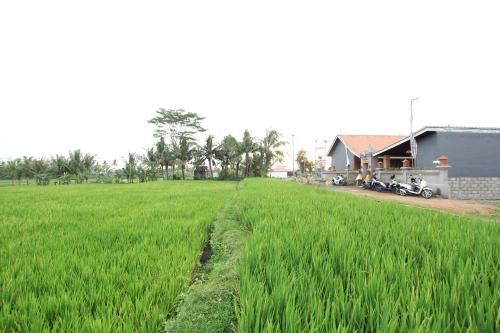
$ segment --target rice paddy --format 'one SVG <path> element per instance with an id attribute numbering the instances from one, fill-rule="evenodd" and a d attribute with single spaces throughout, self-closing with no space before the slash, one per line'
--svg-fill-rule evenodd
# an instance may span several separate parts
<path id="1" fill-rule="evenodd" d="M 171 311 L 180 292 L 188 285 L 211 226 L 218 212 L 234 189 L 234 183 L 214 182 L 154 182 L 145 184 L 65 186 L 37 187 L 33 186 L 3 187 L 0 193 L 0 331 L 41 332 L 129 332 L 133 331 L 152 332 L 157 331 L 163 317 Z"/>
<path id="2" fill-rule="evenodd" d="M 237 192 L 235 182 L 198 181 L 176 182 L 172 181 L 125 185 L 31 186 L 0 187 L 0 332 L 157 332 L 177 306 L 182 294 L 187 291 L 209 233 L 223 207 L 231 211 L 238 229 L 245 228 L 242 260 L 230 266 L 237 270 L 234 296 L 235 328 L 239 332 L 463 332 L 493 332 L 500 326 L 500 224 L 354 196 L 272 179 L 247 179 L 239 183 Z M 219 261 L 225 255 L 215 253 Z M 228 245 L 217 243 L 215 249 Z M 189 307 L 183 314 L 188 317 Z"/>
<path id="3" fill-rule="evenodd" d="M 252 231 L 241 267 L 240 309 L 238 316 L 239 332 L 363 332 L 367 331 L 394 332 L 493 332 L 499 326 L 500 312 L 499 266 L 500 262 L 500 225 L 475 221 L 447 214 L 341 194 L 285 182 L 252 179 L 245 181 L 238 205 L 239 217 Z"/>

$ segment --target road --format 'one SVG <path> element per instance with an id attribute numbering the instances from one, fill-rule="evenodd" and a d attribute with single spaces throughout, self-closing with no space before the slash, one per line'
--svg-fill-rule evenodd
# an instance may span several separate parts
<path id="1" fill-rule="evenodd" d="M 365 196 L 381 200 L 386 200 L 400 202 L 409 205 L 453 212 L 457 213 L 476 214 L 487 217 L 495 213 L 499 208 L 499 202 L 479 201 L 462 200 L 444 199 L 436 197 L 429 199 L 425 199 L 421 197 L 413 196 L 407 196 L 403 197 L 390 193 L 380 193 L 369 190 L 364 190 L 361 188 L 353 186 L 333 186 L 317 185 L 326 188 L 330 190 Z"/>

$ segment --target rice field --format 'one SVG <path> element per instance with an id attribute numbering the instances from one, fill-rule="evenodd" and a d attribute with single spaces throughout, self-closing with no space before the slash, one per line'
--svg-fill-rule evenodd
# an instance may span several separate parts
<path id="1" fill-rule="evenodd" d="M 238 332 L 494 332 L 500 325 L 500 224 L 469 220 L 454 215 L 414 208 L 388 202 L 382 202 L 295 184 L 264 179 L 247 179 L 242 185 L 237 208 L 239 218 L 251 231 L 240 270 L 240 293 L 238 317 Z"/>
<path id="2" fill-rule="evenodd" d="M 157 332 L 187 290 L 209 232 L 223 207 L 229 208 L 239 229 L 242 223 L 248 230 L 243 257 L 237 265 L 239 290 L 235 292 L 236 330 L 242 332 L 492 332 L 500 326 L 500 224 L 360 197 L 272 179 L 247 179 L 239 183 L 237 194 L 235 182 L 196 181 L 101 185 L 95 184 L 68 186 L 0 186 L 0 332 Z M 214 249 L 226 246 L 218 242 Z"/>
<path id="3" fill-rule="evenodd" d="M 188 285 L 212 223 L 228 197 L 234 192 L 235 184 L 222 182 L 154 182 L 145 184 L 57 186 L 41 187 L 29 186 L 0 187 L 0 331 L 39 332 L 154 332 L 158 330 L 163 317 L 171 311 L 179 294 Z"/>

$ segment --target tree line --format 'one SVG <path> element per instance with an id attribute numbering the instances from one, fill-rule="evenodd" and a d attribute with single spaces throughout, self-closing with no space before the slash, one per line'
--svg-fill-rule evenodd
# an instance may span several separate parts
<path id="1" fill-rule="evenodd" d="M 149 122 L 155 126 L 154 136 L 157 142 L 142 154 L 129 153 L 122 168 L 118 168 L 116 160 L 111 163 L 105 161 L 101 163 L 97 162 L 96 155 L 89 153 L 83 154 L 79 149 L 69 152 L 67 156 L 57 154 L 47 159 L 28 156 L 0 162 L 0 178 L 11 180 L 12 184 L 19 183 L 23 180 L 28 184 L 32 182 L 41 185 L 46 185 L 53 181 L 55 184 L 86 183 L 91 179 L 100 183 L 143 182 L 161 179 L 185 179 L 187 170 L 193 172 L 195 178 L 213 178 L 215 168 L 218 172 L 218 179 L 228 179 L 254 176 L 258 177 L 265 176 L 274 163 L 282 161 L 285 153 L 280 148 L 286 144 L 281 138 L 281 134 L 274 129 L 267 130 L 263 138 L 253 137 L 249 131 L 245 130 L 240 140 L 231 135 L 225 135 L 220 142 L 216 142 L 213 135 L 208 134 L 201 140 L 196 140 L 207 130 L 200 124 L 205 118 L 195 113 L 179 109 L 166 109 L 160 108 Z"/>

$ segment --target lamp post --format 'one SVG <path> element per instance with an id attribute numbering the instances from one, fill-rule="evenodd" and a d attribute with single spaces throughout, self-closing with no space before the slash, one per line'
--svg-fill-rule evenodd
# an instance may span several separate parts
<path id="1" fill-rule="evenodd" d="M 295 175 L 295 163 L 294 146 L 294 140 L 295 134 L 292 134 L 292 171 L 293 169 L 292 174 L 293 178 Z"/>
<path id="2" fill-rule="evenodd" d="M 412 163 L 413 163 L 412 167 L 414 168 L 416 167 L 417 151 L 417 146 L 416 141 L 413 135 L 413 102 L 418 100 L 420 98 L 412 98 L 410 102 L 410 146 L 412 158 Z"/>

